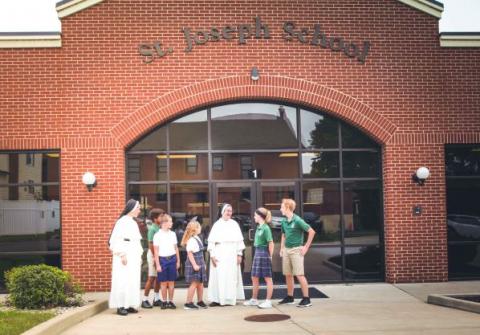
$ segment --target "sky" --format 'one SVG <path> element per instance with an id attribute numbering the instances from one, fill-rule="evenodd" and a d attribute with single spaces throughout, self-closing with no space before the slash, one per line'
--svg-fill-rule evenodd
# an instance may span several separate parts
<path id="1" fill-rule="evenodd" d="M 57 15 L 55 8 L 55 4 L 58 0 L 0 0 L 0 32 L 30 32 L 61 31 L 61 23 Z M 480 0 L 440 0 L 444 5 L 444 11 L 441 19 L 439 23 L 439 31 L 476 32 L 480 32 Z"/>

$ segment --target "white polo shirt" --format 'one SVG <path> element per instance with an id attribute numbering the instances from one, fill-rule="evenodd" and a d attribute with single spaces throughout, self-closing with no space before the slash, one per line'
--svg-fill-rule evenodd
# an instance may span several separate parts
<path id="1" fill-rule="evenodd" d="M 178 241 L 175 233 L 171 230 L 165 231 L 161 229 L 153 236 L 153 245 L 159 248 L 159 257 L 167 257 L 176 254 L 176 248 Z"/>

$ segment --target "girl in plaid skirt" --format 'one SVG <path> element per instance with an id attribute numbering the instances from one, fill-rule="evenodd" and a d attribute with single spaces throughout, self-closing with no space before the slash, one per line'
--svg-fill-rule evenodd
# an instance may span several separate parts
<path id="1" fill-rule="evenodd" d="M 185 310 L 203 308 L 207 308 L 206 304 L 203 301 L 203 288 L 207 278 L 206 273 L 206 267 L 203 254 L 204 247 L 202 242 L 198 235 L 201 233 L 201 224 L 194 217 L 188 224 L 181 242 L 181 246 L 186 246 L 187 258 L 185 265 L 185 279 L 187 283 L 190 283 L 187 294 L 187 301 L 184 307 Z M 197 294 L 197 305 L 193 304 L 193 297 L 196 290 Z"/>
<path id="2" fill-rule="evenodd" d="M 251 272 L 253 288 L 252 298 L 244 303 L 245 306 L 257 306 L 260 308 L 272 308 L 271 299 L 273 291 L 272 272 L 272 266 L 271 259 L 273 254 L 274 246 L 272 234 L 269 224 L 271 221 L 271 212 L 264 208 L 258 208 L 255 212 L 254 219 L 258 226 L 256 230 L 254 243 L 255 251 Z M 265 301 L 259 304 L 258 299 L 257 301 L 259 286 L 259 278 L 264 278 L 267 285 L 267 296 Z"/>

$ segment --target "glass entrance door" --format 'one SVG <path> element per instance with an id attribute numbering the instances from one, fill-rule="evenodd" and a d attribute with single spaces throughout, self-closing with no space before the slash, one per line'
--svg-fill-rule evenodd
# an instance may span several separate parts
<path id="1" fill-rule="evenodd" d="M 254 253 L 253 240 L 255 233 L 256 225 L 253 218 L 255 210 L 260 207 L 264 207 L 268 209 L 272 212 L 272 221 L 271 225 L 275 248 L 272 263 L 272 267 L 274 280 L 274 284 L 280 284 L 284 283 L 281 266 L 281 260 L 279 253 L 281 234 L 280 222 L 282 218 L 280 211 L 280 206 L 282 198 L 292 198 L 297 201 L 299 192 L 295 182 L 267 182 L 251 181 L 253 182 L 229 183 L 216 183 L 214 186 L 214 203 L 217 204 L 217 212 L 220 212 L 220 206 L 224 203 L 228 203 L 232 205 L 233 209 L 233 219 L 238 222 L 243 234 L 246 247 L 242 264 L 243 281 L 245 285 L 251 285 L 251 270 Z"/>

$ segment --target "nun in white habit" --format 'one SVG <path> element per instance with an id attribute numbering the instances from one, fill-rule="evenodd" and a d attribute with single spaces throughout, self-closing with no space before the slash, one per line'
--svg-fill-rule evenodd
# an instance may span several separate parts
<path id="1" fill-rule="evenodd" d="M 117 314 L 125 316 L 129 313 L 138 313 L 137 309 L 141 302 L 140 296 L 141 258 L 143 251 L 141 243 L 141 235 L 137 224 L 134 218 L 138 216 L 140 212 L 140 206 L 138 201 L 130 199 L 127 203 L 125 208 L 116 223 L 112 231 L 109 242 L 109 247 L 112 253 L 112 268 L 111 291 L 109 299 L 109 308 L 117 308 Z"/>
<path id="2" fill-rule="evenodd" d="M 238 223 L 232 219 L 232 207 L 228 203 L 222 206 L 221 214 L 221 218 L 214 223 L 208 238 L 208 250 L 210 254 L 210 271 L 208 287 L 208 298 L 211 307 L 222 305 L 235 305 L 237 299 L 241 300 L 245 299 L 240 265 L 242 258 L 242 252 L 245 248 L 243 236 Z"/>

